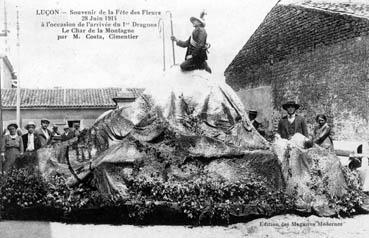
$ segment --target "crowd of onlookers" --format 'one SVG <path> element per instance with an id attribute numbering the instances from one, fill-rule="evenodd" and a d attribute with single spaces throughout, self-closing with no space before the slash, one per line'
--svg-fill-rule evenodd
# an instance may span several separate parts
<path id="1" fill-rule="evenodd" d="M 75 123 L 70 127 L 67 125 L 64 126 L 64 132 L 60 133 L 57 126 L 53 125 L 51 129 L 49 129 L 50 121 L 47 119 L 42 119 L 40 128 L 36 128 L 36 124 L 33 122 L 28 122 L 25 128 L 27 132 L 24 135 L 16 123 L 12 123 L 7 126 L 7 130 L 4 130 L 1 146 L 0 168 L 2 173 L 9 171 L 15 165 L 17 158 L 23 158 L 27 161 L 32 161 L 36 160 L 37 154 L 37 150 L 51 144 L 69 140 L 79 135 L 80 133 L 80 123 Z"/>

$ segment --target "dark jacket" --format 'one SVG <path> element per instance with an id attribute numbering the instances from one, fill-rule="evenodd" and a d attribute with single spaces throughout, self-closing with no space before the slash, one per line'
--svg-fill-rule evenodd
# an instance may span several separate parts
<path id="1" fill-rule="evenodd" d="M 38 136 L 35 133 L 34 136 L 34 149 L 35 151 L 39 149 L 40 147 L 41 149 L 41 143 Z M 22 136 L 23 143 L 24 149 L 24 151 L 26 151 L 28 143 L 28 133 L 27 133 L 23 135 Z"/>
<path id="2" fill-rule="evenodd" d="M 303 117 L 296 115 L 295 118 L 294 122 L 292 123 L 293 125 L 292 126 L 288 120 L 287 116 L 283 117 L 279 122 L 278 129 L 278 134 L 280 134 L 281 138 L 288 139 L 290 139 L 295 133 L 299 133 L 305 136 L 306 138 L 308 135 L 308 133 L 306 123 Z"/>
<path id="3" fill-rule="evenodd" d="M 177 45 L 184 48 L 187 47 L 187 51 L 185 57 L 186 60 L 188 55 L 192 55 L 192 56 L 195 61 L 203 61 L 207 60 L 206 44 L 207 34 L 206 30 L 202 27 L 196 27 L 192 33 L 190 38 L 188 40 L 184 41 L 177 41 Z"/>
<path id="4" fill-rule="evenodd" d="M 61 135 L 61 139 L 62 141 L 66 141 L 73 138 L 74 136 L 74 132 L 73 131 L 69 131 L 67 135 L 65 132 Z"/>

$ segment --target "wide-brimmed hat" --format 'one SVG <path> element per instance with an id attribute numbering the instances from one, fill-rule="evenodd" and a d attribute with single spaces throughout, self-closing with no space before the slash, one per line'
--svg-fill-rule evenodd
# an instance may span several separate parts
<path id="1" fill-rule="evenodd" d="M 25 128 L 27 131 L 29 127 L 32 126 L 35 128 L 36 126 L 37 125 L 33 122 L 31 121 L 27 123 L 25 127 Z"/>
<path id="2" fill-rule="evenodd" d="M 12 123 L 7 126 L 8 131 L 10 127 L 15 127 L 13 128 L 18 129 L 18 125 L 16 123 Z"/>
<path id="3" fill-rule="evenodd" d="M 284 110 L 288 110 L 286 109 L 291 106 L 295 107 L 296 111 L 299 107 L 300 109 L 300 105 L 298 104 L 294 101 L 288 101 L 282 105 L 282 107 Z"/>
<path id="4" fill-rule="evenodd" d="M 45 122 L 49 124 L 50 124 L 50 121 L 48 119 L 44 118 L 42 118 L 41 121 L 41 123 Z"/>
<path id="5" fill-rule="evenodd" d="M 207 12 L 203 11 L 200 13 L 200 17 L 199 18 L 195 17 L 192 16 L 190 19 L 191 23 L 192 23 L 196 20 L 200 22 L 204 28 L 206 24 L 205 22 L 204 15 L 205 17 L 206 13 Z"/>

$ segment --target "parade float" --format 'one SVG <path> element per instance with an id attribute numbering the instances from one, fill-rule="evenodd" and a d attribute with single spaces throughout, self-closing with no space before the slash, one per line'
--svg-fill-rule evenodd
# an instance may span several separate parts
<path id="1" fill-rule="evenodd" d="M 160 78 L 160 84 L 147 85 L 146 89 L 131 106 L 108 111 L 99 117 L 91 128 L 85 129 L 76 139 L 39 149 L 37 162 L 28 164 L 1 177 L 1 214 L 4 219 L 18 219 L 51 220 L 82 223 L 185 224 L 226 224 L 279 214 L 292 213 L 303 215 L 315 214 L 321 216 L 348 216 L 369 211 L 369 199 L 361 189 L 359 180 L 355 172 L 343 166 L 335 155 L 317 146 L 306 147 L 306 139 L 297 135 L 289 141 L 278 139 L 271 143 L 264 139 L 252 126 L 241 102 L 233 90 L 222 81 L 218 81 L 205 71 L 181 72 L 177 67 L 173 67 Z"/>

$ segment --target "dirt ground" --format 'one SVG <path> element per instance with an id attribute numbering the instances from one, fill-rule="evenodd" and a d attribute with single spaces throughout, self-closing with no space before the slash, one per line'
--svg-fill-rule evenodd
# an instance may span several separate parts
<path id="1" fill-rule="evenodd" d="M 293 215 L 283 215 L 273 217 L 269 219 L 260 219 L 254 220 L 248 223 L 242 223 L 231 225 L 227 227 L 213 226 L 215 227 L 197 227 L 175 226 L 141 226 L 123 225 L 119 226 L 103 225 L 84 225 L 41 222 L 17 221 L 0 221 L 0 238 L 21 238 L 25 237 L 30 238 L 67 238 L 72 237 L 85 238 L 96 238 L 100 237 L 113 238 L 119 237 L 132 238 L 142 238 L 146 237 L 155 238 L 171 237 L 188 238 L 194 237 L 199 238 L 250 237 L 283 237 L 294 238 L 301 237 L 305 238 L 316 237 L 332 238 L 341 237 L 365 237 L 369 237 L 369 215 L 360 215 L 353 218 L 340 219 L 336 218 L 322 218 L 314 216 L 306 217 L 300 217 Z"/>

